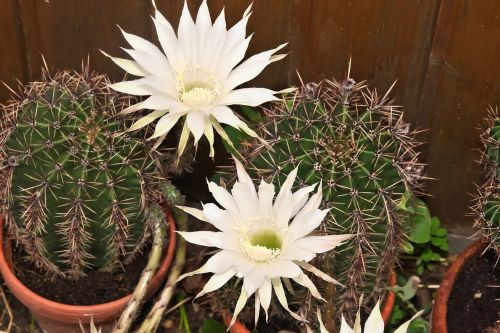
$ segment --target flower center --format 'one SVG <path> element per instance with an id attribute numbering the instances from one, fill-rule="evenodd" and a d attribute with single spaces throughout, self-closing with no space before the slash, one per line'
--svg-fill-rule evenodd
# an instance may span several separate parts
<path id="1" fill-rule="evenodd" d="M 247 239 L 242 242 L 242 246 L 244 251 L 250 259 L 256 262 L 261 263 L 269 263 L 273 261 L 278 257 L 281 252 L 282 245 L 282 241 L 281 239 L 274 230 L 265 229 L 256 232 L 249 235 Z"/>
<path id="2" fill-rule="evenodd" d="M 178 73 L 175 82 L 175 86 L 178 98 L 183 104 L 193 108 L 199 108 L 213 105 L 217 100 L 221 91 L 221 85 L 217 77 L 212 73 L 210 71 L 198 66 L 191 66 Z"/>

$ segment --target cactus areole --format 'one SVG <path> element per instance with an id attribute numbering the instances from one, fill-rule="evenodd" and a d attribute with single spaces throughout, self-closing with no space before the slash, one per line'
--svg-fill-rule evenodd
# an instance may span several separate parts
<path id="1" fill-rule="evenodd" d="M 423 166 L 417 162 L 416 142 L 408 124 L 403 121 L 403 112 L 391 104 L 388 98 L 366 88 L 365 84 L 348 78 L 342 81 L 326 81 L 319 84 L 307 84 L 296 93 L 264 110 L 266 115 L 258 133 L 269 145 L 264 145 L 256 140 L 250 140 L 242 151 L 250 175 L 255 179 L 263 179 L 276 185 L 283 184 L 286 174 L 298 166 L 297 186 L 304 187 L 316 183 L 322 183 L 323 207 L 331 210 L 320 228 L 332 234 L 355 234 L 356 236 L 334 254 L 326 254 L 319 259 L 318 268 L 339 279 L 346 287 L 328 291 L 324 294 L 337 300 L 326 304 L 330 309 L 329 313 L 343 313 L 351 322 L 357 310 L 359 297 L 363 294 L 376 302 L 386 290 L 387 279 L 402 246 L 406 227 L 405 212 L 406 203 L 421 183 Z"/>
<path id="2" fill-rule="evenodd" d="M 143 140 L 123 133 L 127 126 L 116 114 L 130 105 L 128 98 L 119 95 L 107 87 L 109 83 L 105 77 L 90 73 L 86 68 L 83 74 L 64 72 L 51 76 L 45 71 L 43 81 L 30 83 L 3 112 L 1 141 L 3 212 L 7 219 L 10 233 L 35 264 L 46 271 L 77 279 L 89 270 L 109 270 L 132 259 L 148 241 L 153 214 L 152 204 L 156 186 L 160 179 L 156 161 L 145 146 Z"/>

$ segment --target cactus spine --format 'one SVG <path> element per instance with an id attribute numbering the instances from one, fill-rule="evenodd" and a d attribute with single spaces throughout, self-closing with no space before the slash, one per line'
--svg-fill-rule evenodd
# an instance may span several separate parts
<path id="1" fill-rule="evenodd" d="M 500 258 L 500 117 L 497 108 L 490 107 L 488 116 L 485 120 L 486 128 L 481 136 L 482 147 L 483 145 L 481 162 L 485 170 L 485 179 L 484 183 L 478 190 L 473 208 L 473 215 L 475 219 L 475 227 L 478 231 L 478 234 L 485 238 L 489 241 L 489 248 L 492 248 L 497 254 L 497 263 Z"/>
<path id="2" fill-rule="evenodd" d="M 130 104 L 128 97 L 121 96 L 108 89 L 108 78 L 89 72 L 87 64 L 82 74 L 65 72 L 52 76 L 45 69 L 42 82 L 31 82 L 9 105 L 5 106 L 1 120 L 0 157 L 2 163 L 1 182 L 3 209 L 11 233 L 34 263 L 47 271 L 77 279 L 91 269 L 108 270 L 132 259 L 140 251 L 150 238 L 149 211 L 159 192 L 157 188 L 161 178 L 156 160 L 144 145 L 145 140 L 127 135 L 118 135 L 128 127 L 115 115 Z"/>
<path id="3" fill-rule="evenodd" d="M 261 178 L 279 185 L 283 183 L 286 175 L 299 164 L 300 187 L 318 183 L 323 187 L 324 199 L 323 206 L 331 209 L 322 227 L 329 234 L 356 234 L 354 239 L 334 254 L 327 254 L 319 258 L 317 264 L 323 271 L 328 272 L 346 285 L 345 289 L 334 290 L 330 285 L 325 292 L 329 302 L 323 312 L 331 316 L 325 320 L 329 322 L 342 312 L 350 321 L 355 316 L 361 294 L 376 299 L 384 293 L 389 272 L 394 265 L 404 238 L 406 225 L 404 205 L 421 183 L 423 167 L 417 160 L 417 154 L 414 149 L 417 144 L 409 127 L 403 120 L 403 113 L 388 101 L 387 94 L 381 98 L 376 91 L 369 91 L 363 82 L 357 83 L 349 78 L 341 82 L 329 81 L 318 84 L 307 84 L 296 94 L 264 110 L 265 116 L 259 134 L 273 149 L 255 140 L 247 142 L 243 154 L 249 171 L 253 178 Z M 306 304 L 304 310 L 314 316 L 314 309 Z M 302 297 L 299 304 L 305 304 Z"/>

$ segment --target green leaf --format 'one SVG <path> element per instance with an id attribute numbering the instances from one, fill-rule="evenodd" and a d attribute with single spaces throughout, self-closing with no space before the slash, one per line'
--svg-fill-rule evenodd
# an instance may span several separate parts
<path id="1" fill-rule="evenodd" d="M 431 231 L 433 232 L 439 228 L 440 224 L 440 220 L 436 217 L 432 217 L 431 222 Z"/>
<path id="2" fill-rule="evenodd" d="M 407 333 L 426 333 L 430 331 L 429 324 L 426 320 L 420 317 L 415 319 L 410 323 Z"/>
<path id="3" fill-rule="evenodd" d="M 417 269 L 417 273 L 418 275 L 422 275 L 424 271 L 424 267 L 422 266 L 418 266 Z"/>
<path id="4" fill-rule="evenodd" d="M 220 322 L 213 319 L 205 319 L 203 323 L 201 328 L 200 333 L 226 333 L 226 329 L 225 325 Z"/>
<path id="5" fill-rule="evenodd" d="M 449 250 L 449 246 L 448 242 L 446 242 L 444 243 L 439 246 L 440 250 L 447 252 Z"/>
<path id="6" fill-rule="evenodd" d="M 417 243 L 425 243 L 430 240 L 431 232 L 431 216 L 429 210 L 426 205 L 421 199 L 415 198 L 415 213 L 410 216 L 410 222 L 412 226 L 409 237 L 410 241 Z"/>
<path id="7" fill-rule="evenodd" d="M 433 234 L 436 236 L 442 237 L 447 235 L 447 230 L 443 228 L 437 228 L 439 229 L 435 230 Z"/>
<path id="8" fill-rule="evenodd" d="M 431 240 L 432 245 L 436 246 L 437 247 L 441 246 L 443 244 L 447 243 L 447 242 L 446 238 L 438 237 L 432 237 Z"/>
<path id="9" fill-rule="evenodd" d="M 397 208 L 410 214 L 414 214 L 415 212 L 414 208 L 411 204 L 411 199 L 413 198 L 413 194 L 411 192 L 407 191 L 406 191 L 401 198 L 397 205 Z"/>

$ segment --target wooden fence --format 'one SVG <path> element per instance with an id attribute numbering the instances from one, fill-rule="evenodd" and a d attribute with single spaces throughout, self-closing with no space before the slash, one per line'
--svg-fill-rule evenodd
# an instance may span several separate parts
<path id="1" fill-rule="evenodd" d="M 473 149 L 478 147 L 478 128 L 489 104 L 500 104 L 500 1 L 496 0 L 254 0 L 253 13 L 248 31 L 255 32 L 249 54 L 270 48 L 289 40 L 290 55 L 284 60 L 271 66 L 256 82 L 275 89 L 298 83 L 296 69 L 306 81 L 344 75 L 348 59 L 352 56 L 352 76 L 359 80 L 364 79 L 382 92 L 398 79 L 394 95 L 398 103 L 404 106 L 408 120 L 416 127 L 429 130 L 422 138 L 428 143 L 421 148 L 428 175 L 437 179 L 429 183 L 427 191 L 434 196 L 428 200 L 434 212 L 447 224 L 469 226 L 471 220 L 464 217 L 475 182 L 479 180 L 480 169 L 474 162 L 479 155 Z M 94 69 L 108 74 L 114 79 L 120 79 L 124 74 L 97 51 L 101 48 L 116 56 L 123 52 L 118 47 L 126 45 L 116 25 L 123 27 L 127 31 L 148 38 L 155 38 L 151 19 L 152 5 L 149 0 L 0 0 L 0 79 L 12 85 L 17 78 L 24 82 L 39 77 L 42 53 L 52 68 L 80 68 L 81 60 L 89 55 Z M 228 25 L 232 25 L 239 19 L 251 0 L 208 0 L 213 18 L 225 6 Z M 168 19 L 177 27 L 183 0 L 157 0 L 158 6 Z M 8 90 L 2 87 L 0 101 L 6 101 Z M 192 12 L 201 0 L 189 0 Z"/>

